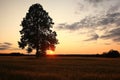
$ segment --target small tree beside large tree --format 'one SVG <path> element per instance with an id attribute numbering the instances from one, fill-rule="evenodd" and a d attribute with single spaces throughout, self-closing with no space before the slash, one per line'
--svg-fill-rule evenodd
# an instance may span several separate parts
<path id="1" fill-rule="evenodd" d="M 58 41 L 56 37 L 57 35 L 55 31 L 52 31 L 53 24 L 54 24 L 51 17 L 47 14 L 49 13 L 45 11 L 41 5 L 37 3 L 38 4 L 34 4 L 31 6 L 30 7 L 28 11 L 28 13 L 26 13 L 26 17 L 22 19 L 24 20 L 21 22 L 22 30 L 20 31 L 21 37 L 20 41 L 18 43 L 20 48 L 24 49 L 26 46 L 27 48 L 28 53 L 32 52 L 33 49 L 36 49 L 36 57 L 42 56 L 46 55 L 46 50 L 53 50 L 54 52 L 55 48 L 55 45 L 58 44 Z"/>

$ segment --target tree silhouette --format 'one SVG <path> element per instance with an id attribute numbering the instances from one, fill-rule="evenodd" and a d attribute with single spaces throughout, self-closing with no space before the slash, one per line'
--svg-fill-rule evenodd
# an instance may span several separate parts
<path id="1" fill-rule="evenodd" d="M 120 55 L 118 51 L 116 50 L 111 49 L 108 53 L 107 55 L 110 57 L 119 57 Z"/>
<path id="2" fill-rule="evenodd" d="M 30 7 L 28 11 L 28 13 L 26 13 L 26 17 L 22 19 L 24 20 L 21 22 L 22 30 L 20 31 L 21 37 L 20 41 L 18 43 L 20 48 L 24 49 L 26 46 L 27 48 L 28 53 L 32 52 L 33 49 L 36 49 L 36 57 L 39 57 L 41 54 L 41 56 L 46 55 L 46 50 L 50 50 L 50 49 L 54 51 L 55 49 L 55 45 L 58 44 L 58 40 L 56 38 L 57 35 L 55 31 L 52 31 L 53 24 L 54 24 L 51 17 L 47 14 L 49 13 L 45 11 L 41 5 L 37 3 L 38 4 L 34 4 L 31 6 Z"/>
<path id="3" fill-rule="evenodd" d="M 114 57 L 119 57 L 120 55 L 119 51 L 111 49 L 110 51 L 106 52 L 105 51 L 102 55 L 105 57 L 111 57 L 116 58 Z"/>

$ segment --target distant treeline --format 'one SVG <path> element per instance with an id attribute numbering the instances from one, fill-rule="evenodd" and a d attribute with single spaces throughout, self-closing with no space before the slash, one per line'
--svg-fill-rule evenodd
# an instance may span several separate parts
<path id="1" fill-rule="evenodd" d="M 0 56 L 28 56 L 25 54 L 17 52 L 15 52 L 11 53 L 7 54 L 9 53 L 0 53 Z"/>
<path id="2" fill-rule="evenodd" d="M 102 57 L 115 58 L 120 57 L 120 52 L 116 50 L 110 49 L 112 50 L 107 51 L 109 52 L 104 52 L 101 54 L 76 54 L 78 55 L 74 54 L 70 54 L 62 55 L 56 55 L 58 56 L 69 57 L 67 56 L 72 57 Z"/>
<path id="3" fill-rule="evenodd" d="M 110 58 L 108 57 L 113 58 L 120 57 L 120 55 L 119 51 L 115 50 L 111 49 L 113 50 L 107 51 L 109 52 L 104 52 L 101 54 L 57 54 L 53 56 L 60 57 L 106 57 Z M 5 54 L 1 53 L 0 56 L 36 56 L 32 54 L 32 55 L 20 53 L 18 52 L 12 52 L 14 53 L 7 54 L 3 53 Z M 48 56 L 49 56 L 49 55 L 48 54 Z"/>

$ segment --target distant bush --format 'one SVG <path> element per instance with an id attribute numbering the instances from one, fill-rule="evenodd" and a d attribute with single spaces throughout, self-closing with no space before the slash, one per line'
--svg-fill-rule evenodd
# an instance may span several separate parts
<path id="1" fill-rule="evenodd" d="M 0 53 L 0 56 L 24 56 L 24 54 L 22 53 L 17 52 L 13 52 L 11 53 Z"/>
<path id="2" fill-rule="evenodd" d="M 111 49 L 113 50 L 107 51 L 109 52 L 104 52 L 102 55 L 105 57 L 110 57 L 115 58 L 116 57 L 120 57 L 120 55 L 119 51 L 115 50 Z"/>
<path id="3" fill-rule="evenodd" d="M 18 52 L 14 52 L 9 54 L 12 56 L 22 56 L 23 54 Z"/>

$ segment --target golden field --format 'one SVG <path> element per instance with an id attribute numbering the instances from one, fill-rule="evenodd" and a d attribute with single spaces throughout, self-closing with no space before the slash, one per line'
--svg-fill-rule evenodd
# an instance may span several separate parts
<path id="1" fill-rule="evenodd" d="M 60 57 L 52 56 L 44 57 L 36 59 L 35 56 L 0 56 L 0 80 L 120 80 L 120 58 L 107 58 L 89 57 Z"/>

